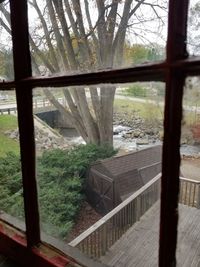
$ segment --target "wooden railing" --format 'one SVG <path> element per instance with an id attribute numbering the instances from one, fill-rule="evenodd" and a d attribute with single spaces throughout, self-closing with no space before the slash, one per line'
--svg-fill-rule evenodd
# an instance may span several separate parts
<path id="1" fill-rule="evenodd" d="M 113 244 L 134 224 L 139 221 L 142 215 L 159 199 L 160 195 L 160 181 L 161 173 L 119 205 L 114 209 L 93 225 L 79 236 L 69 243 L 71 246 L 79 248 L 82 252 L 90 257 L 97 259 L 104 255 Z M 179 202 L 193 207 L 200 208 L 200 182 L 180 177 L 180 197 Z"/>
<path id="2" fill-rule="evenodd" d="M 93 225 L 87 230 L 75 239 L 69 244 L 74 247 L 78 247 L 82 252 L 93 258 L 99 258 L 106 253 L 106 252 L 127 230 L 140 219 L 140 217 L 159 199 L 160 193 L 160 174 L 157 176 L 127 199 L 114 209 Z"/>
<path id="3" fill-rule="evenodd" d="M 200 182 L 198 181 L 185 178 L 181 177 L 180 180 L 180 186 L 179 203 L 180 203 L 193 207 L 200 208 Z"/>

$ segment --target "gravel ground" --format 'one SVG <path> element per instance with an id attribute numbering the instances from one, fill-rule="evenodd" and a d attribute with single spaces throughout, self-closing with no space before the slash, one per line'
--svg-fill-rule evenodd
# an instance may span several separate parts
<path id="1" fill-rule="evenodd" d="M 192 158 L 183 158 L 181 162 L 181 172 L 184 177 L 200 181 L 200 159 Z"/>

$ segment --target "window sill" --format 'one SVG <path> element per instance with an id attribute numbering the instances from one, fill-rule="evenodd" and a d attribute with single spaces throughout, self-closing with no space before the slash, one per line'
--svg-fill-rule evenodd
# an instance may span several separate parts
<path id="1" fill-rule="evenodd" d="M 42 233 L 42 238 L 44 242 L 39 243 L 38 246 L 28 249 L 27 246 L 26 237 L 24 233 L 25 231 L 25 227 L 24 223 L 13 217 L 7 214 L 3 213 L 0 216 L 0 252 L 6 256 L 12 259 L 23 266 L 34 266 L 36 267 L 41 266 L 48 267 L 52 266 L 62 267 L 66 266 L 75 267 L 83 266 L 92 267 L 105 267 L 106 265 L 100 263 L 95 261 L 95 262 L 84 255 L 77 249 L 72 247 L 67 244 L 52 237 L 47 236 L 46 234 Z"/>

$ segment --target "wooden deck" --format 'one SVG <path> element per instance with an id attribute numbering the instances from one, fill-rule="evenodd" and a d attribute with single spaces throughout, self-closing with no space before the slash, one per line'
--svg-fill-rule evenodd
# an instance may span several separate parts
<path id="1" fill-rule="evenodd" d="M 156 203 L 140 220 L 121 237 L 109 250 L 106 255 L 101 258 L 101 261 L 109 266 L 122 267 L 151 267 L 158 266 L 158 249 L 159 227 L 159 203 Z M 186 267 L 200 267 L 200 210 L 195 208 L 179 204 L 179 228 L 177 255 L 177 266 Z"/>

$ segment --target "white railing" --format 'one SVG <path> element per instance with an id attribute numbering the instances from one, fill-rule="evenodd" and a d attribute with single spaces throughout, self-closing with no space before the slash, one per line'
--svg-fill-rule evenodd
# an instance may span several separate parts
<path id="1" fill-rule="evenodd" d="M 12 114 L 16 114 L 17 112 L 17 108 L 15 107 L 8 107 L 4 108 L 0 108 L 0 115 L 9 114 L 9 115 Z"/>
<path id="2" fill-rule="evenodd" d="M 16 102 L 12 102 L 8 103 L 3 103 L 0 107 L 0 115 L 9 114 L 17 113 L 17 106 Z M 41 109 L 50 107 L 53 108 L 54 106 L 49 100 L 44 98 L 45 99 L 39 99 L 33 98 L 33 109 L 38 110 L 36 109 Z M 58 102 L 61 104 L 66 107 L 67 106 L 67 102 L 66 102 L 65 98 L 57 98 Z"/>
<path id="3" fill-rule="evenodd" d="M 35 109 L 47 107 L 54 107 L 54 106 L 49 100 L 44 98 L 45 99 L 35 99 L 37 98 L 33 99 L 33 108 Z M 64 106 L 68 105 L 67 104 L 65 98 L 57 98 L 57 101 Z"/>
<path id="4" fill-rule="evenodd" d="M 114 209 L 93 225 L 79 236 L 69 243 L 71 246 L 79 248 L 82 252 L 90 257 L 97 259 L 104 255 L 113 244 L 134 224 L 139 221 L 142 215 L 159 199 L 160 195 L 160 181 L 161 173 L 132 195 Z M 200 182 L 180 177 L 180 193 L 179 202 L 193 207 L 200 208 Z"/>

